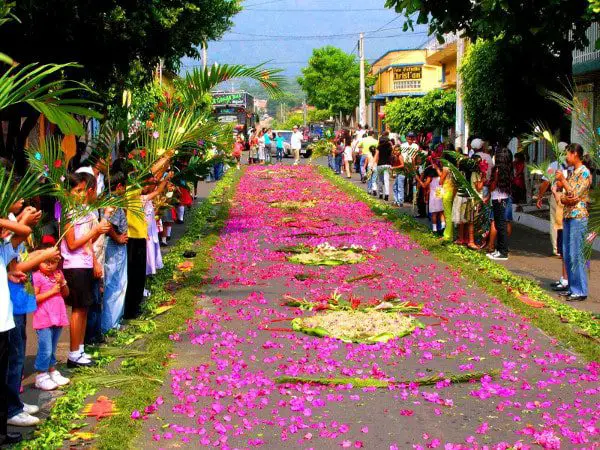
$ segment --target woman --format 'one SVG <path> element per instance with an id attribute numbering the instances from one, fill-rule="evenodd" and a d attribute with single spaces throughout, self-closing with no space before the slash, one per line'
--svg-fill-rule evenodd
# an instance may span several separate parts
<path id="1" fill-rule="evenodd" d="M 495 165 L 492 171 L 490 183 L 491 199 L 492 203 L 493 217 L 496 233 L 496 242 L 495 251 L 487 253 L 487 257 L 493 260 L 507 260 L 509 251 L 508 239 L 507 216 L 507 210 L 511 193 L 511 186 L 513 178 L 513 162 L 512 153 L 506 148 L 502 148 L 496 153 L 495 160 Z M 492 238 L 490 238 L 490 245 L 494 244 Z"/>
<path id="2" fill-rule="evenodd" d="M 448 167 L 444 167 L 440 168 L 436 166 L 436 170 L 440 178 L 440 183 L 442 186 L 442 198 L 444 219 L 450 219 L 450 225 L 445 227 L 444 230 L 443 239 L 448 242 L 452 242 L 454 232 L 452 220 L 452 214 L 453 202 L 455 194 L 455 188 L 453 175 Z M 446 155 L 446 157 L 450 159 L 452 163 L 456 163 L 455 158 L 451 155 Z"/>
<path id="3" fill-rule="evenodd" d="M 349 180 L 351 177 L 350 170 L 350 166 L 353 160 L 352 137 L 348 134 L 344 136 L 344 152 L 343 156 L 344 160 L 344 167 L 346 174 L 346 176 Z"/>
<path id="4" fill-rule="evenodd" d="M 375 156 L 375 163 L 377 166 L 377 183 L 379 198 L 388 201 L 389 199 L 389 184 L 390 170 L 392 166 L 392 154 L 393 148 L 388 136 L 388 132 L 384 132 L 379 141 Z"/>

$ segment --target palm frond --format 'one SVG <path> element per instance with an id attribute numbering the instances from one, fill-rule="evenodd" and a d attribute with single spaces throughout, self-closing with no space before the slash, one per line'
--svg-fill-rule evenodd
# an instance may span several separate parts
<path id="1" fill-rule="evenodd" d="M 560 141 L 559 132 L 553 133 L 546 126 L 540 122 L 535 122 L 532 126 L 533 130 L 532 133 L 526 134 L 521 138 L 523 147 L 525 147 L 538 142 L 547 142 L 553 153 L 554 157 L 560 164 L 564 163 L 566 156 L 566 150 L 562 150 L 559 146 Z"/>
<path id="2" fill-rule="evenodd" d="M 16 174 L 14 172 L 14 168 L 9 170 L 0 164 L 0 217 L 4 217 L 8 216 L 9 210 L 13 204 L 22 199 L 27 199 L 45 194 L 50 190 L 48 185 L 40 182 L 40 176 L 34 171 L 28 169 L 24 176 L 17 180 Z"/>
<path id="3" fill-rule="evenodd" d="M 553 161 L 549 160 L 545 160 L 538 164 L 528 164 L 527 167 L 531 175 L 539 175 L 547 179 L 551 183 L 553 183 L 556 175 L 554 170 L 550 167 Z"/>
<path id="4" fill-rule="evenodd" d="M 176 82 L 178 92 L 182 97 L 183 102 L 187 105 L 194 105 L 206 94 L 217 87 L 219 84 L 234 78 L 248 78 L 257 81 L 266 91 L 272 97 L 277 97 L 283 94 L 281 87 L 285 82 L 285 77 L 281 76 L 282 69 L 270 69 L 265 67 L 265 63 L 256 66 L 234 65 L 214 65 L 203 69 L 195 68 L 186 74 L 184 78 Z"/>
<path id="5" fill-rule="evenodd" d="M 72 114 L 83 115 L 89 117 L 101 118 L 102 115 L 90 108 L 99 104 L 85 98 L 95 94 L 89 87 L 82 83 L 62 79 L 62 74 L 65 69 L 79 67 L 76 63 L 54 64 L 42 64 L 33 63 L 23 66 L 12 66 L 0 76 L 0 110 L 16 104 L 25 103 L 29 105 L 46 116 L 49 121 L 57 125 L 64 134 L 82 135 L 84 131 L 83 127 Z M 81 95 L 83 98 L 76 98 Z"/>

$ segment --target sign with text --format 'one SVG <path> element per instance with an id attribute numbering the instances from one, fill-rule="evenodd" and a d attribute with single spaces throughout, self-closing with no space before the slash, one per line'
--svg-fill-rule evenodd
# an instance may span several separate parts
<path id="1" fill-rule="evenodd" d="M 213 106 L 246 106 L 246 94 L 239 92 L 237 93 L 214 93 L 212 96 L 212 102 Z"/>
<path id="2" fill-rule="evenodd" d="M 411 80 L 420 80 L 422 77 L 422 66 L 406 66 L 402 67 L 398 67 L 394 68 L 394 81 Z"/>

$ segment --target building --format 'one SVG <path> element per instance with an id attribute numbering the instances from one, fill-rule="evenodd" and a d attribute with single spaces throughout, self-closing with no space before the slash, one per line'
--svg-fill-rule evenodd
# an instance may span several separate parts
<path id="1" fill-rule="evenodd" d="M 594 119 L 594 129 L 598 129 L 600 125 L 600 51 L 596 49 L 596 43 L 600 36 L 600 23 L 594 23 L 586 32 L 589 42 L 588 46 L 581 50 L 575 50 L 573 53 L 573 74 L 575 89 L 575 95 L 581 102 L 582 106 L 586 107 L 588 115 Z M 578 130 L 581 126 L 575 117 L 572 122 L 571 139 L 572 142 L 577 142 L 585 146 L 586 142 L 582 142 L 581 136 Z"/>
<path id="2" fill-rule="evenodd" d="M 435 89 L 450 89 L 456 87 L 456 58 L 457 54 L 456 35 L 449 35 L 445 43 L 441 44 L 436 40 L 432 40 L 423 49 L 390 50 L 374 62 L 371 67 L 370 75 L 376 77 L 376 81 L 367 111 L 368 122 L 373 125 L 374 129 L 382 130 L 384 126 L 383 121 L 383 111 L 386 103 L 400 97 L 414 97 L 423 96 L 428 92 Z"/>

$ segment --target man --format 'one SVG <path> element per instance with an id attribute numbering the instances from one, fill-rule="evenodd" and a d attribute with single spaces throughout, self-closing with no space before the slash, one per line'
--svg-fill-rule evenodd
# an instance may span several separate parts
<path id="1" fill-rule="evenodd" d="M 568 301 L 583 301 L 587 299 L 588 291 L 588 286 L 584 253 L 584 241 L 586 237 L 589 214 L 587 207 L 589 202 L 589 192 L 592 182 L 591 172 L 583 163 L 583 148 L 578 144 L 571 144 L 567 147 L 566 164 L 574 170 L 565 178 L 563 171 L 556 171 L 557 186 L 565 191 L 559 199 L 564 206 L 563 211 L 563 257 L 569 285 L 569 290 L 558 294 Z"/>
<path id="2" fill-rule="evenodd" d="M 271 153 L 273 149 L 272 136 L 272 130 L 270 129 L 266 129 L 265 132 L 264 136 L 265 146 L 265 163 L 269 164 L 271 161 Z"/>
<path id="3" fill-rule="evenodd" d="M 302 147 L 302 141 L 303 135 L 299 130 L 297 124 L 293 128 L 293 132 L 291 136 L 291 148 L 294 155 L 294 166 L 299 164 L 301 145 Z"/>
<path id="4" fill-rule="evenodd" d="M 551 195 L 549 200 L 550 212 L 550 237 L 553 253 L 553 255 L 558 256 L 562 253 L 561 249 L 562 243 L 562 228 L 563 206 L 556 198 L 556 195 Z M 536 205 L 539 210 L 541 208 L 544 195 L 552 186 L 547 178 L 542 177 L 542 182 L 539 188 L 537 204 Z M 558 161 L 554 160 L 550 165 L 548 169 L 549 172 L 554 173 L 558 170 L 562 170 L 564 175 L 566 176 L 566 166 L 559 167 Z M 561 142 L 557 145 L 561 151 L 565 151 L 568 143 Z"/>
<path id="5" fill-rule="evenodd" d="M 419 146 L 416 142 L 416 135 L 413 131 L 406 134 L 406 141 L 401 146 L 401 154 L 403 165 L 406 162 L 411 163 L 414 157 L 419 150 Z M 406 190 L 406 177 L 402 171 L 397 174 L 393 189 L 395 203 L 399 206 L 403 206 L 404 201 L 408 201 L 408 196 Z M 412 194 L 413 180 L 408 180 L 408 189 Z M 410 195 L 411 201 L 412 199 L 412 195 Z"/>

